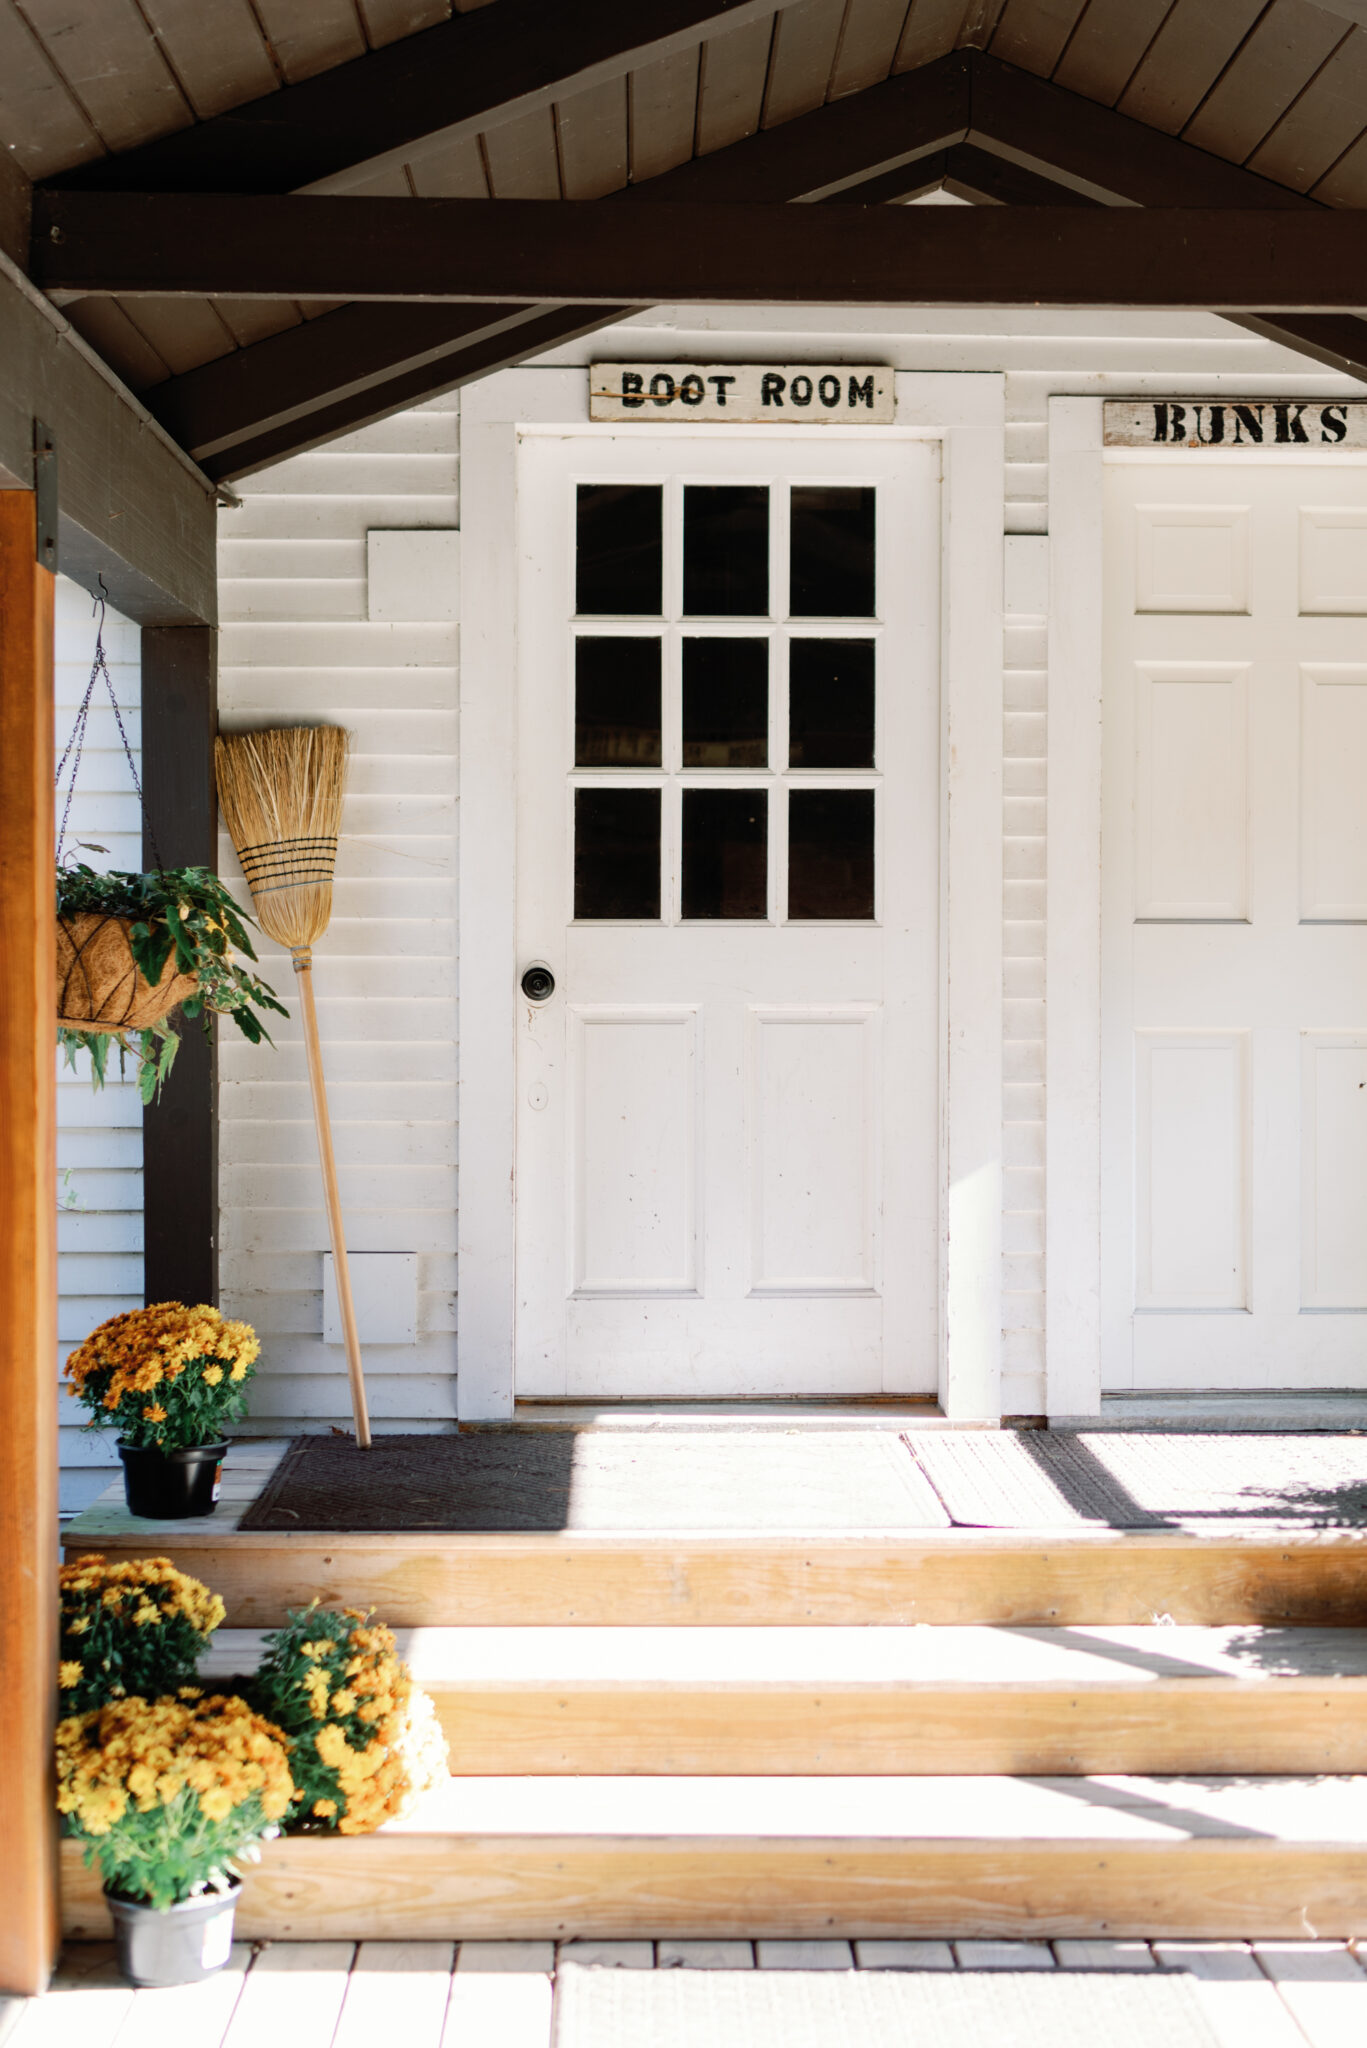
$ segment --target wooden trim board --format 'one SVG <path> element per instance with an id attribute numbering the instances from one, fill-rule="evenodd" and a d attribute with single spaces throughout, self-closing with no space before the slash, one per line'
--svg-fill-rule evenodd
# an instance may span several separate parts
<path id="1" fill-rule="evenodd" d="M 1361 1625 L 1367 1605 L 1367 1531 L 1225 1538 L 1113 1532 L 916 1532 L 908 1537 L 768 1535 L 289 1535 L 219 1532 L 212 1525 L 111 1523 L 110 1527 L 67 1533 L 67 1559 L 89 1552 L 168 1555 L 224 1597 L 232 1627 L 273 1627 L 310 1598 L 374 1607 L 392 1625 L 786 1625 L 896 1623 L 1058 1625 L 1143 1625 L 1164 1616 L 1188 1624 Z"/>
<path id="2" fill-rule="evenodd" d="M 36 503 L 33 491 L 0 491 L 0 1417 L 0 1663 L 7 1699 L 5 1765 L 0 1774 L 0 1837 L 13 1878 L 0 1919 L 0 1992 L 31 1995 L 44 1989 L 56 1954 L 55 1816 L 51 1774 L 57 1620 L 55 1531 L 57 1502 L 57 1416 L 52 1371 L 57 1348 L 56 1281 L 55 923 L 53 889 L 53 576 L 36 562 Z"/>
<path id="3" fill-rule="evenodd" d="M 1094 1837 L 1066 1841 L 806 1838 L 776 1839 L 383 1834 L 348 1838 L 288 1838 L 266 1845 L 261 1864 L 247 1872 L 236 1923 L 239 1940 L 540 1939 L 582 1936 L 675 1938 L 840 1936 L 1302 1938 L 1308 1925 L 1323 1939 L 1367 1934 L 1360 1846 L 1337 1843 L 1285 1843 L 1261 1838 L 1163 1842 Z M 63 1843 L 64 1931 L 68 1939 L 108 1939 L 109 1920 L 97 1877 L 83 1867 L 76 1843 Z"/>

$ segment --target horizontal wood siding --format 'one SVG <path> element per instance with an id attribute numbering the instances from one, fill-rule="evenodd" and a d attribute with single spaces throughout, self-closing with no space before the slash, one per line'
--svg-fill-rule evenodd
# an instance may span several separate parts
<path id="1" fill-rule="evenodd" d="M 457 419 L 454 399 L 442 399 L 272 469 L 243 487 L 243 506 L 220 515 L 220 717 L 223 730 L 278 723 L 341 722 L 355 737 L 330 929 L 315 953 L 315 982 L 348 1238 L 352 1250 L 419 1253 L 417 1344 L 364 1347 L 371 1413 L 378 1424 L 444 1428 L 455 1418 L 456 1069 L 455 786 L 457 629 L 452 623 L 371 623 L 367 616 L 366 529 L 454 526 L 457 522 Z M 301 1033 L 294 1014 L 269 1047 L 252 1048 L 228 1025 L 220 1036 L 221 1277 L 224 1309 L 253 1321 L 263 1340 L 249 1426 L 260 1431 L 346 1424 L 350 1418 L 343 1350 L 322 1342 L 322 1255 L 328 1244 Z M 263 973 L 294 1012 L 293 976 L 287 956 L 262 943 Z M 247 901 L 238 864 L 226 834 L 220 842 L 221 869 Z"/>
<path id="2" fill-rule="evenodd" d="M 88 1059 L 82 1055 L 75 1073 L 61 1060 L 58 1067 L 59 1263 L 59 1362 L 100 1320 L 142 1304 L 142 1108 L 134 1080 L 120 1079 L 117 1058 L 103 1092 L 91 1090 Z M 139 805 L 103 682 L 97 688 L 66 841 L 75 858 L 98 869 L 141 868 L 141 821 Z M 89 678 L 95 640 L 91 598 L 78 584 L 59 576 L 56 587 L 55 652 L 56 743 L 59 760 Z M 61 1509 L 81 1509 L 107 1485 L 118 1462 L 111 1433 L 86 1433 L 82 1413 L 62 1390 L 60 1398 Z M 105 616 L 104 641 L 111 676 L 135 755 L 140 745 L 140 630 L 112 610 Z M 100 850 L 70 843 L 74 841 L 97 842 Z M 59 795 L 57 811 L 59 825 L 65 799 Z"/>

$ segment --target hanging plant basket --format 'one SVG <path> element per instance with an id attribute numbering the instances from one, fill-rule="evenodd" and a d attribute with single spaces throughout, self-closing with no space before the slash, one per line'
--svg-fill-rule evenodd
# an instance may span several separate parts
<path id="1" fill-rule="evenodd" d="M 131 919 L 98 913 L 85 913 L 56 918 L 58 1024 L 64 1028 L 95 1035 L 150 1029 L 198 990 L 198 975 L 179 971 L 174 948 L 168 955 L 156 985 L 150 984 L 135 964 L 130 941 Z"/>

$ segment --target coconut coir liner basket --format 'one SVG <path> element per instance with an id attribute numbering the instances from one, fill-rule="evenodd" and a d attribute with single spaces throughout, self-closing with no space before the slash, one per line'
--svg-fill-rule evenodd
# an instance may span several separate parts
<path id="1" fill-rule="evenodd" d="M 133 957 L 129 936 L 131 921 L 98 913 L 86 913 L 56 920 L 58 1024 L 65 1028 L 93 1033 L 148 1029 L 195 992 L 198 977 L 178 972 L 174 950 L 169 955 L 155 987 L 142 975 Z"/>

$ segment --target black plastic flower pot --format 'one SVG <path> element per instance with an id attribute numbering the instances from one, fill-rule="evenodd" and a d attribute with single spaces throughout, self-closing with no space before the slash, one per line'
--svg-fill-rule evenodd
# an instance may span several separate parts
<path id="1" fill-rule="evenodd" d="M 125 1978 L 138 1987 L 165 1987 L 202 1981 L 223 1967 L 229 1958 L 240 1880 L 232 1877 L 229 1890 L 193 1898 L 164 1909 L 123 1897 L 106 1887 L 105 1895 L 114 1925 L 118 1965 Z"/>
<path id="2" fill-rule="evenodd" d="M 126 1501 L 130 1513 L 141 1518 L 167 1520 L 211 1515 L 218 1499 L 222 1462 L 229 1446 L 225 1439 L 212 1443 L 167 1451 L 133 1446 L 120 1441 L 117 1447 L 123 1463 Z"/>

